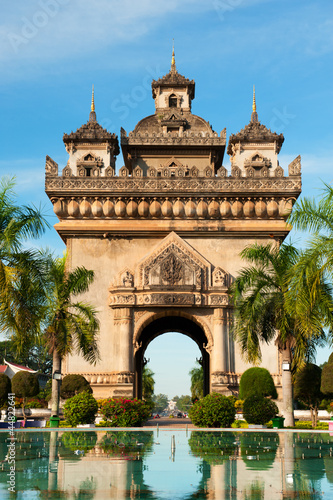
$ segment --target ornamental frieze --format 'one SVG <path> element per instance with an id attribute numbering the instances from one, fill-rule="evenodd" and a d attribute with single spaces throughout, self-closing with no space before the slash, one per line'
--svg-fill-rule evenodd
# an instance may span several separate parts
<path id="1" fill-rule="evenodd" d="M 58 191 L 64 194 L 66 190 L 73 192 L 73 190 L 82 191 L 86 190 L 97 191 L 106 191 L 110 193 L 123 191 L 124 193 L 128 192 L 145 194 L 169 191 L 173 194 L 175 191 L 182 192 L 201 193 L 201 194 L 214 192 L 219 194 L 230 193 L 237 191 L 246 193 L 252 191 L 266 191 L 270 192 L 277 191 L 296 191 L 298 194 L 301 190 L 301 177 L 296 175 L 292 178 L 284 177 L 264 177 L 258 178 L 234 177 L 216 177 L 206 178 L 202 177 L 186 178 L 162 178 L 142 177 L 136 178 L 126 177 L 122 178 L 116 177 L 85 177 L 81 178 L 77 177 L 54 177 L 51 175 L 47 175 L 45 184 L 47 193 Z M 48 168 L 52 170 L 51 164 Z"/>
<path id="2" fill-rule="evenodd" d="M 227 294 L 222 292 L 213 294 L 207 293 L 197 293 L 187 292 L 180 293 L 172 292 L 154 292 L 150 293 L 134 292 L 131 295 L 111 292 L 110 296 L 109 305 L 113 308 L 128 306 L 142 307 L 153 306 L 179 306 L 183 307 L 185 306 L 196 307 L 209 306 L 207 307 L 225 306 L 229 306 L 229 298 Z"/>

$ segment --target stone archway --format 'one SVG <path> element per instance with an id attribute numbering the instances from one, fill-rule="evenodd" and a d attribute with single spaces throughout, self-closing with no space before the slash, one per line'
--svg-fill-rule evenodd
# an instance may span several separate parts
<path id="1" fill-rule="evenodd" d="M 194 319 L 175 314 L 171 315 L 167 315 L 159 316 L 152 318 L 150 322 L 144 324 L 137 336 L 137 345 L 139 346 L 134 355 L 134 393 L 135 397 L 142 398 L 142 372 L 144 364 L 144 354 L 150 342 L 162 334 L 169 332 L 177 332 L 185 335 L 191 338 L 199 347 L 202 357 L 202 364 L 204 372 L 204 395 L 208 394 L 210 390 L 210 355 L 206 348 L 209 341 L 203 329 Z"/>

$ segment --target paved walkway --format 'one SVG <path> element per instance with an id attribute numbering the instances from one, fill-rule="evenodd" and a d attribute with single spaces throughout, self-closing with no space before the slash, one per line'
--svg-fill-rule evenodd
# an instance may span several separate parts
<path id="1" fill-rule="evenodd" d="M 167 427 L 182 429 L 186 429 L 186 425 L 189 429 L 193 429 L 196 428 L 189 418 L 174 418 L 162 417 L 158 419 L 151 419 L 147 422 L 145 423 L 144 427 L 156 427 L 158 423 L 159 428 L 162 427 L 164 428 Z"/>

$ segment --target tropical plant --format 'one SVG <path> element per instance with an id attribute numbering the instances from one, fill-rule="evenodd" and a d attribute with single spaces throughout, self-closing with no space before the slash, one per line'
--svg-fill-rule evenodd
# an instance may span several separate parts
<path id="1" fill-rule="evenodd" d="M 307 247 L 302 259 L 298 263 L 299 274 L 300 278 L 307 269 L 316 268 L 319 278 L 321 274 L 328 275 L 331 283 L 333 280 L 333 263 L 332 259 L 333 251 L 333 227 L 332 223 L 333 217 L 333 187 L 325 183 L 322 195 L 318 202 L 313 199 L 305 198 L 300 200 L 294 205 L 293 209 L 287 221 L 292 224 L 294 228 L 303 231 L 309 231 L 313 233 L 308 241 Z M 320 281 L 313 282 L 312 293 L 315 294 L 317 289 L 317 285 Z"/>
<path id="2" fill-rule="evenodd" d="M 53 367 L 52 374 L 61 372 L 61 362 L 64 356 L 76 351 L 82 354 L 84 359 L 91 363 L 96 363 L 99 358 L 97 339 L 99 328 L 96 311 L 92 305 L 79 301 L 73 301 L 77 296 L 87 291 L 94 278 L 94 272 L 82 267 L 78 267 L 70 271 L 66 268 L 67 255 L 54 259 L 52 255 L 45 255 L 45 283 L 47 287 L 47 302 L 45 310 L 45 329 L 44 334 L 47 346 L 53 357 Z M 52 414 L 59 415 L 59 381 L 53 378 L 52 383 Z"/>
<path id="3" fill-rule="evenodd" d="M 70 398 L 79 393 L 83 392 L 87 392 L 91 393 L 93 392 L 89 383 L 82 375 L 76 374 L 67 374 L 63 379 L 61 384 L 60 395 L 61 398 L 66 399 Z"/>
<path id="4" fill-rule="evenodd" d="M 2 373 L 0 375 L 0 408 L 7 404 L 8 402 L 8 394 L 11 393 L 11 380 L 6 374 Z"/>
<path id="5" fill-rule="evenodd" d="M 279 410 L 276 404 L 271 400 L 261 395 L 257 394 L 252 394 L 244 401 L 243 410 L 243 414 L 246 421 L 250 424 L 254 424 L 261 425 L 265 424 L 270 421 L 273 417 L 277 415 Z"/>
<path id="6" fill-rule="evenodd" d="M 25 407 L 28 398 L 36 396 L 39 392 L 39 385 L 37 377 L 34 373 L 23 371 L 18 371 L 13 377 L 11 381 L 12 390 L 16 397 L 23 398 L 22 409 L 24 420 L 26 420 Z"/>
<path id="7" fill-rule="evenodd" d="M 294 370 L 313 358 L 316 346 L 324 341 L 325 337 L 323 329 L 327 324 L 326 320 L 328 311 L 333 309 L 331 291 L 326 282 L 322 278 L 318 286 L 319 293 L 316 300 L 309 301 L 309 291 L 314 270 L 302 280 L 303 290 L 302 297 L 295 296 L 292 302 L 290 291 L 290 284 L 293 279 L 293 270 L 300 257 L 300 252 L 291 245 L 274 246 L 253 244 L 245 248 L 240 255 L 252 265 L 242 269 L 230 289 L 235 309 L 233 330 L 235 338 L 240 344 L 241 351 L 249 363 L 258 363 L 261 359 L 261 349 L 259 345 L 263 342 L 270 343 L 275 339 L 283 362 Z M 292 371 L 288 369 L 282 371 L 282 382 L 285 425 L 294 426 L 292 380 Z M 301 299 L 307 304 L 307 308 L 299 308 L 298 303 Z M 294 303 L 294 310 L 290 305 Z"/>
<path id="8" fill-rule="evenodd" d="M 42 315 L 40 299 L 42 286 L 41 280 L 40 263 L 37 250 L 23 249 L 23 243 L 29 239 L 40 237 L 43 233 L 47 224 L 39 209 L 31 206 L 16 206 L 14 193 L 15 179 L 2 178 L 0 182 L 0 331 L 9 336 L 18 333 L 35 333 L 39 326 Z M 21 344 L 21 350 L 28 348 L 27 338 Z"/>
<path id="9" fill-rule="evenodd" d="M 98 410 L 98 406 L 97 402 L 91 393 L 86 392 L 82 392 L 72 397 L 67 400 L 64 406 L 64 415 L 67 422 L 72 426 L 84 424 L 90 424 L 94 423 L 96 414 Z"/>
<path id="10" fill-rule="evenodd" d="M 145 366 L 144 366 L 142 374 L 142 396 L 144 400 L 151 400 L 154 392 L 154 387 L 155 383 L 154 378 L 154 373 L 149 367 Z"/>
<path id="11" fill-rule="evenodd" d="M 229 398 L 223 395 L 217 393 L 213 393 L 207 395 L 202 399 L 195 402 L 189 411 L 189 415 L 193 424 L 199 427 L 218 428 L 231 426 L 235 419 L 236 410 L 233 401 Z"/>
<path id="12" fill-rule="evenodd" d="M 196 365 L 196 366 L 191 369 L 189 373 L 189 374 L 191 378 L 191 393 L 192 401 L 203 398 L 204 379 L 204 375 L 203 368 L 199 363 L 197 360 Z"/>
<path id="13" fill-rule="evenodd" d="M 270 373 L 267 369 L 260 367 L 252 367 L 245 371 L 242 375 L 240 380 L 239 389 L 239 397 L 242 399 L 246 399 L 249 395 L 254 394 L 260 394 L 266 397 L 269 396 L 276 400 L 277 396 L 277 392 L 274 383 L 273 379 Z"/>
<path id="14" fill-rule="evenodd" d="M 320 367 L 312 363 L 308 363 L 296 373 L 294 388 L 294 397 L 309 406 L 311 413 L 312 426 L 315 428 L 317 424 L 319 406 L 323 396 L 321 392 L 321 381 L 322 371 Z"/>

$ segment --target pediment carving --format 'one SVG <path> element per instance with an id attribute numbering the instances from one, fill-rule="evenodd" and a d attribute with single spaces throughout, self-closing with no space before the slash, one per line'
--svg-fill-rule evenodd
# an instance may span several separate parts
<path id="1" fill-rule="evenodd" d="M 218 267 L 216 267 L 213 272 L 212 275 L 213 286 L 216 287 L 227 287 L 228 281 L 228 275 L 222 268 Z"/>
<path id="2" fill-rule="evenodd" d="M 256 152 L 252 154 L 250 158 L 245 159 L 244 163 L 244 167 L 247 168 L 251 167 L 257 170 L 262 169 L 266 167 L 271 167 L 271 160 L 267 158 L 262 156 L 259 152 Z"/>
<path id="3" fill-rule="evenodd" d="M 174 289 L 188 287 L 196 290 L 207 289 L 210 285 L 210 271 L 211 267 L 210 263 L 197 252 L 186 242 L 175 233 L 173 231 L 164 239 L 156 249 L 139 264 L 138 269 L 138 279 L 139 287 L 146 288 L 170 288 Z"/>
<path id="4" fill-rule="evenodd" d="M 125 267 L 121 272 L 119 272 L 115 279 L 112 287 L 110 288 L 133 288 L 134 286 L 134 275 L 133 271 L 129 268 Z"/>

